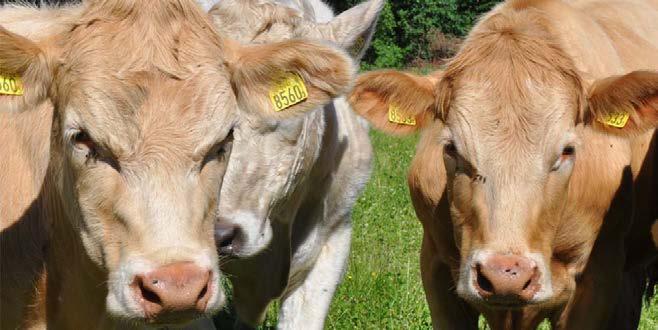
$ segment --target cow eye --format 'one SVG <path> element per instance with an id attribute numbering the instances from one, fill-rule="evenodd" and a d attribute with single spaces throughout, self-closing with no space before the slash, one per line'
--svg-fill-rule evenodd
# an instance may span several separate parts
<path id="1" fill-rule="evenodd" d="M 234 140 L 233 133 L 233 129 L 231 129 L 231 130 L 219 147 L 217 151 L 217 155 L 220 157 L 225 157 L 230 151 L 232 146 L 233 138 Z"/>
<path id="2" fill-rule="evenodd" d="M 575 147 L 570 145 L 564 147 L 560 156 L 556 161 L 554 165 L 552 166 L 551 171 L 557 171 L 562 165 L 565 162 L 575 155 Z"/>
<path id="3" fill-rule="evenodd" d="M 73 135 L 71 139 L 74 146 L 76 148 L 83 151 L 88 151 L 88 157 L 93 156 L 96 152 L 96 144 L 86 131 L 80 130 Z"/>
<path id="4" fill-rule="evenodd" d="M 206 155 L 201 163 L 200 169 L 203 169 L 207 164 L 211 162 L 216 161 L 222 162 L 226 160 L 230 154 L 232 146 L 233 140 L 233 129 L 231 129 L 226 138 L 213 147 L 207 155 Z"/>
<path id="5" fill-rule="evenodd" d="M 573 146 L 567 146 L 563 148 L 562 152 L 562 156 L 567 156 L 565 157 L 571 156 L 575 154 L 575 147 Z"/>
<path id="6" fill-rule="evenodd" d="M 457 154 L 457 150 L 453 141 L 450 141 L 445 145 L 444 150 L 445 154 L 450 155 L 448 156 L 455 157 Z"/>

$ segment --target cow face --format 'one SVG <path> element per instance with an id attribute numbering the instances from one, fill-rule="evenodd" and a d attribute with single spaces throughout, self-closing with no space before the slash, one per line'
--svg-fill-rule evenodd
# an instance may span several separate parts
<path id="1" fill-rule="evenodd" d="M 451 215 L 461 253 L 461 265 L 457 290 L 462 297 L 477 304 L 489 307 L 519 307 L 527 304 L 550 305 L 565 302 L 575 285 L 575 276 L 582 271 L 589 253 L 593 238 L 567 222 L 586 219 L 572 202 L 588 183 L 607 192 L 598 200 L 610 200 L 621 180 L 623 157 L 606 160 L 609 169 L 600 169 L 593 162 L 596 144 L 590 140 L 587 148 L 582 148 L 582 138 L 594 139 L 601 132 L 612 132 L 617 135 L 640 135 L 655 127 L 656 101 L 658 74 L 650 72 L 635 72 L 623 77 L 614 77 L 595 82 L 587 88 L 565 55 L 543 46 L 545 58 L 533 53 L 531 62 L 506 48 L 504 38 L 489 54 L 497 60 L 480 55 L 485 63 L 473 63 L 467 66 L 460 62 L 470 55 L 468 46 L 444 74 L 436 89 L 437 106 L 445 125 L 442 137 L 447 178 L 446 191 L 450 204 Z M 577 183 L 571 179 L 579 155 L 587 158 L 588 169 L 600 172 L 597 184 L 584 182 L 583 178 L 592 174 L 581 166 Z M 617 118 L 610 122 L 610 112 L 619 118 L 621 112 L 635 118 L 624 124 Z M 532 54 L 517 43 L 514 47 Z M 590 127 L 599 133 L 582 132 Z M 500 61 L 507 54 L 508 61 Z"/>
<path id="2" fill-rule="evenodd" d="M 319 110 L 299 118 L 283 120 L 275 120 L 259 118 L 246 118 L 235 126 L 233 149 L 220 198 L 216 235 L 219 250 L 222 254 L 238 257 L 248 257 L 258 253 L 269 245 L 274 234 L 273 224 L 288 225 L 288 221 L 294 216 L 295 207 L 288 202 L 295 189 L 310 170 L 318 156 L 324 130 L 324 116 Z M 219 30 L 236 37 L 243 43 L 264 44 L 297 38 L 319 39 L 334 42 L 352 53 L 357 59 L 368 44 L 383 2 L 374 0 L 359 5 L 324 23 L 315 23 L 316 16 L 312 11 L 304 13 L 303 8 L 292 8 L 274 2 L 262 1 L 221 1 L 209 12 Z"/>
<path id="3" fill-rule="evenodd" d="M 5 74 L 22 77 L 25 89 L 23 96 L 3 96 L 3 106 L 11 111 L 31 108 L 48 98 L 55 104 L 49 173 L 57 198 L 61 200 L 63 221 L 55 225 L 59 231 L 65 226 L 73 230 L 86 255 L 108 278 L 107 310 L 117 317 L 158 324 L 180 323 L 217 310 L 225 300 L 220 286 L 217 255 L 212 232 L 218 199 L 235 135 L 234 128 L 241 118 L 259 118 L 266 120 L 294 118 L 342 93 L 352 77 L 352 64 L 342 52 L 308 42 L 297 41 L 263 46 L 243 47 L 220 37 L 194 2 L 174 1 L 101 1 L 89 3 L 67 32 L 39 45 L 0 28 L 0 66 Z M 308 100 L 277 113 L 269 97 L 274 77 L 292 73 L 305 82 Z M 311 55 L 320 57 L 322 61 L 308 62 Z"/>
<path id="4" fill-rule="evenodd" d="M 449 101 L 444 99 L 446 108 L 445 124 L 441 137 L 447 180 L 446 191 L 449 200 L 452 220 L 457 234 L 456 240 L 462 254 L 458 291 L 462 297 L 475 302 L 486 299 L 488 306 L 511 307 L 528 303 L 543 303 L 554 296 L 551 268 L 552 248 L 566 200 L 569 180 L 573 170 L 579 140 L 574 130 L 579 107 L 578 86 L 559 76 L 541 79 L 532 76 L 531 69 L 523 73 L 507 71 L 512 77 L 499 77 L 511 84 L 491 83 L 493 77 L 470 76 L 466 73 L 446 86 L 447 79 L 439 84 L 439 99 L 449 96 L 440 93 L 451 93 Z"/>
<path id="5" fill-rule="evenodd" d="M 459 271 L 454 274 L 459 295 L 477 305 L 489 308 L 516 308 L 531 304 L 546 305 L 565 302 L 575 285 L 575 277 L 584 267 L 593 239 L 571 223 L 585 205 L 568 204 L 574 190 L 570 185 L 582 142 L 580 132 L 591 129 L 623 136 L 642 134 L 656 126 L 658 72 L 636 72 L 595 82 L 587 88 L 566 55 L 557 48 L 542 43 L 542 36 L 506 33 L 502 35 L 489 32 L 471 37 L 445 71 L 426 77 L 391 71 L 368 73 L 359 78 L 350 99 L 353 108 L 380 129 L 393 133 L 408 133 L 424 127 L 434 130 L 435 141 L 418 148 L 417 159 L 440 148 L 443 164 L 425 164 L 442 169 L 426 170 L 436 176 L 416 178 L 427 182 L 415 183 L 424 187 L 445 186 L 456 243 L 460 253 Z M 610 128 L 608 114 L 621 112 L 627 115 L 624 128 Z M 609 185 L 616 187 L 620 181 L 620 171 L 615 174 Z M 440 196 L 425 196 L 429 200 L 439 201 Z M 608 175 L 598 175 L 597 180 L 609 180 Z M 595 144 L 589 144 L 590 153 L 582 156 L 590 157 Z"/>

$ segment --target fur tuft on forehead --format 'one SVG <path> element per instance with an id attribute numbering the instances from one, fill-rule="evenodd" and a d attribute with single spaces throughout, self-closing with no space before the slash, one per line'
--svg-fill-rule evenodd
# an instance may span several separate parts
<path id="1" fill-rule="evenodd" d="M 552 32 L 551 24 L 540 10 L 524 7 L 522 11 L 507 8 L 482 19 L 472 31 L 458 53 L 449 63 L 443 78 L 437 86 L 437 102 L 441 116 L 446 119 L 454 91 L 453 89 L 458 82 L 464 80 L 487 81 L 496 89 L 501 92 L 501 102 L 511 102 L 528 99 L 526 84 L 527 80 L 549 85 L 559 84 L 568 88 L 573 88 L 575 98 L 574 102 L 579 110 L 578 117 L 582 116 L 584 101 L 584 88 L 579 74 L 573 62 L 564 50 Z"/>
<path id="2" fill-rule="evenodd" d="M 256 37 L 270 29 L 275 24 L 280 23 L 285 25 L 291 29 L 292 35 L 285 37 L 300 37 L 298 29 L 302 23 L 305 13 L 293 7 L 273 2 L 257 0 L 223 0 L 211 9 L 209 13 L 217 27 L 224 33 L 241 42 L 247 43 L 253 41 Z"/>
<path id="3" fill-rule="evenodd" d="M 205 14 L 194 0 L 190 0 L 86 0 L 87 9 L 83 15 L 83 20 L 85 15 L 98 16 L 122 20 L 131 17 L 146 16 L 150 16 L 154 18 L 161 16 L 165 18 L 181 18 L 197 20 L 202 20 L 205 16 Z"/>
<path id="4" fill-rule="evenodd" d="M 102 63 L 115 72 L 158 71 L 179 79 L 184 79 L 196 71 L 196 64 L 204 62 L 213 63 L 218 62 L 222 54 L 222 39 L 209 20 L 193 0 L 98 0 L 89 2 L 67 37 L 62 39 L 65 60 L 72 65 L 68 69 L 74 72 Z"/>

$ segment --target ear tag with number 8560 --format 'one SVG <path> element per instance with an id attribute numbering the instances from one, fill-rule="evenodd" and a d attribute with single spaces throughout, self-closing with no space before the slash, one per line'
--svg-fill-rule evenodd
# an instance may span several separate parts
<path id="1" fill-rule="evenodd" d="M 308 98 L 308 92 L 302 78 L 296 73 L 289 72 L 283 74 L 276 79 L 275 80 L 269 94 L 272 105 L 277 112 L 284 110 L 292 106 L 302 102 Z"/>
<path id="2" fill-rule="evenodd" d="M 0 74 L 0 94 L 13 95 L 23 95 L 24 92 L 21 77 L 17 76 L 12 76 Z"/>

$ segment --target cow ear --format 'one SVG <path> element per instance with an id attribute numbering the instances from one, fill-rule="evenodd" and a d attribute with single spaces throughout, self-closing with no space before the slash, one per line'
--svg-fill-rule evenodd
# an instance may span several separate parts
<path id="1" fill-rule="evenodd" d="M 349 89 L 355 73 L 355 68 L 349 57 L 342 51 L 331 46 L 302 40 L 289 40 L 289 41 L 267 44 L 242 46 L 234 42 L 229 42 L 230 53 L 226 61 L 231 73 L 231 82 L 237 96 L 238 103 L 243 110 L 257 113 L 268 118 L 281 119 L 296 116 L 329 103 L 332 99 L 346 93 Z"/>
<path id="2" fill-rule="evenodd" d="M 585 118 L 586 122 L 600 130 L 617 135 L 626 136 L 636 136 L 655 128 L 658 124 L 658 72 L 652 71 L 635 71 L 625 75 L 609 77 L 595 82 L 590 89 L 588 104 L 588 111 Z"/>
<path id="3" fill-rule="evenodd" d="M 376 29 L 376 24 L 379 16 L 384 6 L 384 0 L 370 0 L 353 7 L 334 18 L 329 22 L 315 25 L 309 29 L 307 36 L 325 40 L 329 40 L 334 42 L 349 52 L 353 59 L 360 60 L 369 46 L 372 37 Z"/>
<path id="4" fill-rule="evenodd" d="M 429 123 L 434 116 L 435 102 L 434 90 L 440 71 L 429 76 L 420 76 L 393 70 L 381 70 L 363 74 L 358 77 L 356 84 L 349 97 L 349 101 L 353 109 L 360 115 L 365 118 L 378 129 L 389 134 L 403 135 L 415 132 Z"/>
<path id="5" fill-rule="evenodd" d="M 20 111 L 33 108 L 46 99 L 52 79 L 52 72 L 49 59 L 46 52 L 37 44 L 0 26 L 0 104 L 3 111 Z"/>

